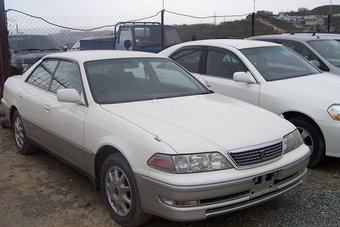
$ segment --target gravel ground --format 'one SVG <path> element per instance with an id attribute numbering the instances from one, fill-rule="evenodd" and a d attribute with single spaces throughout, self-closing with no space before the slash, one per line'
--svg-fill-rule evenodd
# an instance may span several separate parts
<path id="1" fill-rule="evenodd" d="M 91 182 L 85 177 L 46 153 L 42 151 L 35 154 L 26 156 L 18 154 L 13 141 L 13 135 L 10 129 L 0 127 L 0 227 L 30 227 L 37 226 L 74 227 L 119 226 L 111 218 L 104 205 L 100 192 L 96 192 Z M 269 226 L 278 227 L 322 227 L 340 226 L 340 159 L 334 158 L 327 158 L 324 162 L 315 168 L 309 170 L 309 177 L 306 183 L 270 201 L 248 209 L 228 214 L 210 218 L 204 221 L 185 223 L 178 223 L 155 217 L 143 227 L 265 227 Z M 3 116 L 0 104 L 0 118 Z"/>

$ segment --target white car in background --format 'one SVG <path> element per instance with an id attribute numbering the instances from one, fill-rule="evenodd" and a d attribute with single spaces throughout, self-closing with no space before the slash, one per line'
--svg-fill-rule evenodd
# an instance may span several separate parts
<path id="1" fill-rule="evenodd" d="M 35 151 L 36 144 L 86 175 L 102 192 L 106 206 L 115 221 L 122 226 L 135 226 L 145 223 L 154 215 L 177 221 L 193 221 L 242 209 L 266 201 L 286 192 L 305 181 L 310 154 L 308 147 L 304 145 L 300 134 L 293 124 L 270 112 L 250 104 L 211 92 L 184 69 L 169 59 L 161 55 L 131 51 L 78 51 L 46 56 L 33 66 L 23 75 L 8 78 L 5 83 L 3 97 L 1 101 L 6 110 L 6 116 L 13 128 L 15 143 L 20 154 L 28 154 Z"/>
<path id="2" fill-rule="evenodd" d="M 308 61 L 285 46 L 269 42 L 249 40 L 217 39 L 219 40 L 205 40 L 188 42 L 170 47 L 159 53 L 169 57 L 176 61 L 204 82 L 208 88 L 216 92 L 248 102 L 283 116 L 294 124 L 300 131 L 305 143 L 309 146 L 312 152 L 309 167 L 315 166 L 323 160 L 324 156 L 340 157 L 340 76 L 328 73 L 324 73 Z"/>
<path id="3" fill-rule="evenodd" d="M 332 73 L 340 76 L 340 34 L 320 33 L 315 33 L 311 34 L 307 33 L 292 33 L 294 34 L 270 35 L 265 35 L 250 37 L 246 39 L 257 40 L 272 42 L 282 44 L 292 49 L 302 56 L 309 60 L 323 71 Z"/>

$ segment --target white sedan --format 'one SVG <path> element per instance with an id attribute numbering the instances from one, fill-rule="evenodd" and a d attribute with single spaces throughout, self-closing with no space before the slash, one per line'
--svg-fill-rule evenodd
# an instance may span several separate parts
<path id="1" fill-rule="evenodd" d="M 145 223 L 154 215 L 177 221 L 198 220 L 248 207 L 271 199 L 291 189 L 305 181 L 310 152 L 294 125 L 278 116 L 256 106 L 211 92 L 181 67 L 169 59 L 157 54 L 122 51 L 82 51 L 62 53 L 46 56 L 29 69 L 24 75 L 9 77 L 5 83 L 2 103 L 6 110 L 6 115 L 13 128 L 15 141 L 18 151 L 22 154 L 28 154 L 35 151 L 37 145 L 67 163 L 87 176 L 97 188 L 101 188 L 105 203 L 114 220 L 122 226 L 135 226 Z"/>
<path id="2" fill-rule="evenodd" d="M 220 39 L 218 40 L 206 40 L 189 42 L 173 46 L 161 52 L 161 55 L 169 56 L 191 72 L 204 83 L 210 89 L 218 93 L 245 101 L 266 109 L 285 118 L 294 124 L 299 130 L 306 145 L 310 146 L 311 154 L 309 167 L 319 164 L 325 156 L 340 157 L 340 77 L 329 73 L 323 73 L 311 63 L 288 48 L 278 44 L 267 42 L 246 40 Z"/>

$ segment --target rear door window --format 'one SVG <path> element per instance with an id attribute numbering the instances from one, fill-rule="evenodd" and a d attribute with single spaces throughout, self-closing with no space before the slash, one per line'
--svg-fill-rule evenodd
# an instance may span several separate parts
<path id="1" fill-rule="evenodd" d="M 181 65 L 189 71 L 195 73 L 199 73 L 199 67 L 202 50 L 202 48 L 195 48 L 191 49 L 185 49 L 178 52 L 174 54 L 171 58 Z"/>
<path id="2" fill-rule="evenodd" d="M 33 72 L 27 80 L 26 82 L 32 84 L 36 86 L 44 89 L 47 90 L 50 88 L 52 77 L 54 73 L 59 61 L 57 60 L 47 60 L 43 62 L 33 71 Z"/>

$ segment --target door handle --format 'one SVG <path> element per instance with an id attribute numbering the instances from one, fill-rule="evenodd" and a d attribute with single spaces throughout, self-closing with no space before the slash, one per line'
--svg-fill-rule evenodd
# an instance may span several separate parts
<path id="1" fill-rule="evenodd" d="M 45 104 L 44 111 L 46 113 L 50 113 L 51 108 L 50 107 L 50 106 Z"/>

